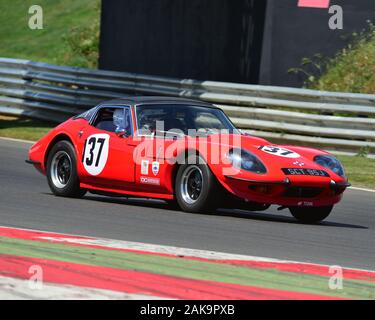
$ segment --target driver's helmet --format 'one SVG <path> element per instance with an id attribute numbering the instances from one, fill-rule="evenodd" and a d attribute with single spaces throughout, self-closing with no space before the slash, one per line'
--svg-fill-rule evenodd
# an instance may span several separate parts
<path id="1" fill-rule="evenodd" d="M 116 109 L 113 114 L 113 123 L 117 131 L 118 130 L 124 129 L 124 120 L 125 114 L 124 109 Z"/>

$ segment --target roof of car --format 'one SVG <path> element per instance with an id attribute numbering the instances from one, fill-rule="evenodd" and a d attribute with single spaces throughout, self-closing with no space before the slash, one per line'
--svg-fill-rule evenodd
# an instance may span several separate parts
<path id="1" fill-rule="evenodd" d="M 154 104 L 186 104 L 213 108 L 217 108 L 217 107 L 209 103 L 197 100 L 182 98 L 174 97 L 152 96 L 131 96 L 125 98 L 117 99 L 103 102 L 101 105 L 131 105 Z"/>

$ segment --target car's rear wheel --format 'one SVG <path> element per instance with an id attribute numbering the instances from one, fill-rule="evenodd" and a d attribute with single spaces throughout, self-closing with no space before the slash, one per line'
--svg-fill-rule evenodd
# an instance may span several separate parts
<path id="1" fill-rule="evenodd" d="M 321 207 L 290 207 L 289 209 L 292 215 L 299 221 L 305 223 L 317 223 L 323 220 L 328 217 L 331 212 L 333 208 L 333 206 L 325 206 Z"/>
<path id="2" fill-rule="evenodd" d="M 86 192 L 86 190 L 80 188 L 80 185 L 76 165 L 76 158 L 75 151 L 71 143 L 64 140 L 65 141 L 60 141 L 54 145 L 49 153 L 47 160 L 46 172 L 47 174 L 47 180 L 52 193 L 58 196 L 71 197 L 83 197 Z"/>
<path id="3" fill-rule="evenodd" d="M 189 156 L 187 159 L 187 164 L 181 165 L 178 170 L 175 183 L 175 192 L 177 203 L 183 211 L 197 213 L 206 213 L 214 211 L 220 204 L 220 198 L 221 188 L 208 166 L 202 160 L 199 156 Z"/>

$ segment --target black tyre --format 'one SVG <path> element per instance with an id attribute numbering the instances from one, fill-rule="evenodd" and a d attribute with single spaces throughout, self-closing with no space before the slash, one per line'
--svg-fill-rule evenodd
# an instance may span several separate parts
<path id="1" fill-rule="evenodd" d="M 51 190 L 56 196 L 71 197 L 79 198 L 85 196 L 86 190 L 80 188 L 79 177 L 78 179 L 76 164 L 77 164 L 75 151 L 71 143 L 67 141 L 60 141 L 53 146 L 48 155 L 46 170 L 47 170 L 47 180 Z"/>
<path id="2" fill-rule="evenodd" d="M 333 206 L 325 206 L 323 207 L 293 207 L 289 208 L 290 211 L 293 216 L 299 221 L 305 223 L 317 223 L 323 220 L 328 217 L 331 212 L 333 208 Z"/>
<path id="3" fill-rule="evenodd" d="M 222 197 L 220 196 L 222 192 L 221 187 L 207 165 L 202 160 L 200 157 L 194 155 L 187 158 L 187 163 L 179 167 L 176 178 L 175 185 L 175 192 L 177 203 L 183 211 L 197 213 L 210 213 L 220 206 Z"/>

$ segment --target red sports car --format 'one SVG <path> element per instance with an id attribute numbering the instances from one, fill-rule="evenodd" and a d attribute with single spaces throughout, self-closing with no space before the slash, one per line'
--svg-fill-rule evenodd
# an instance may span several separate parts
<path id="1" fill-rule="evenodd" d="M 59 125 L 31 147 L 27 162 L 32 164 L 42 173 L 46 175 L 51 190 L 56 196 L 81 197 L 88 191 L 95 194 L 132 196 L 163 199 L 188 212 L 208 212 L 220 207 L 229 207 L 260 211 L 268 209 L 270 205 L 279 205 L 281 209 L 288 208 L 294 217 L 303 222 L 311 223 L 321 221 L 329 215 L 334 205 L 342 199 L 343 193 L 349 184 L 343 167 L 335 157 L 324 151 L 305 147 L 275 145 L 263 139 L 241 133 L 232 123 L 222 110 L 210 104 L 186 99 L 159 97 L 134 97 L 105 102 Z"/>

